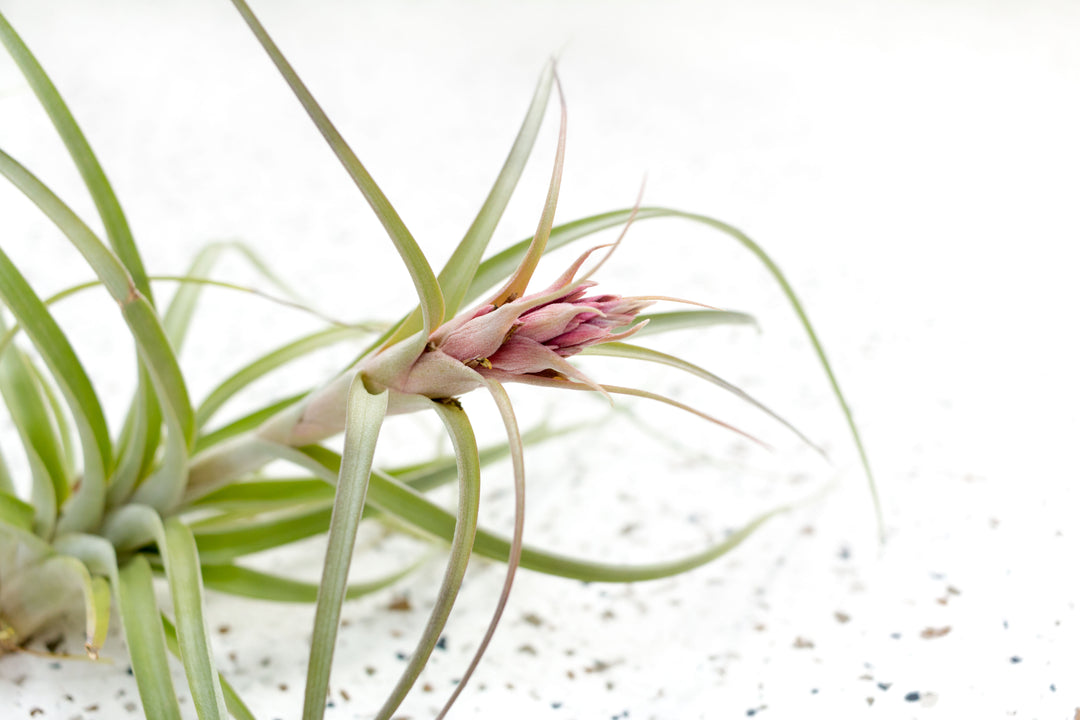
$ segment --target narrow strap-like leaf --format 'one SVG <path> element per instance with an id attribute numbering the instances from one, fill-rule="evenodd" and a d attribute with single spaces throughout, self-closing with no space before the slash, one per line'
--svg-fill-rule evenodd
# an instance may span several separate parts
<path id="1" fill-rule="evenodd" d="M 147 558 L 137 554 L 120 569 L 118 593 L 120 600 L 121 617 L 129 654 L 146 717 L 164 720 L 180 720 L 181 715 L 168 664 L 164 633 L 153 589 L 153 578 Z"/>
<path id="2" fill-rule="evenodd" d="M 561 87 L 556 76 L 555 82 L 560 102 L 560 128 L 553 170 L 545 203 L 537 229 L 525 254 L 502 289 L 495 294 L 492 303 L 497 306 L 524 295 L 528 284 L 536 267 L 544 253 L 552 230 L 561 182 L 565 155 L 567 116 L 566 104 Z"/>
<path id="3" fill-rule="evenodd" d="M 285 58 L 244 0 L 233 0 L 234 5 L 271 59 L 354 182 L 363 194 L 390 237 L 412 278 L 420 303 L 424 320 L 424 330 L 428 334 L 443 321 L 444 304 L 438 281 L 426 258 L 393 207 Z"/>
<path id="4" fill-rule="evenodd" d="M 190 530 L 176 518 L 165 521 L 165 547 L 160 549 L 165 562 L 177 625 L 181 656 L 196 709 L 201 720 L 226 717 L 227 712 L 219 678 L 214 663 L 210 646 L 208 625 L 204 615 L 203 593 L 198 554 Z"/>
<path id="5" fill-rule="evenodd" d="M 877 486 L 864 445 L 853 415 L 818 337 L 803 306 L 786 277 L 772 258 L 751 238 L 733 226 L 708 216 L 661 207 L 643 207 L 636 210 L 635 221 L 653 218 L 678 218 L 705 225 L 721 232 L 736 240 L 762 263 L 778 285 L 795 312 L 825 373 L 846 420 L 868 481 L 880 533 L 884 534 L 884 522 Z M 466 303 L 482 295 L 484 291 L 512 272 L 528 250 L 531 240 L 523 240 L 482 263 L 466 296 Z M 584 218 L 553 228 L 547 246 L 550 251 L 597 232 L 624 224 L 635 210 L 625 209 Z"/>
<path id="6" fill-rule="evenodd" d="M 283 603 L 314 603 L 317 599 L 319 585 L 230 564 L 202 564 L 202 575 L 206 587 L 222 592 L 244 597 Z M 347 584 L 343 599 L 352 600 L 391 586 L 416 569 L 416 563 L 399 571 L 374 580 Z"/>
<path id="7" fill-rule="evenodd" d="M 367 330 L 350 327 L 334 327 L 315 332 L 284 345 L 262 356 L 232 374 L 211 391 L 196 411 L 196 423 L 199 428 L 207 423 L 217 410 L 238 392 L 269 373 L 292 361 L 305 356 L 315 351 L 357 337 Z"/>
<path id="8" fill-rule="evenodd" d="M 718 325 L 751 325 L 757 327 L 757 320 L 751 315 L 737 311 L 697 309 L 644 314 L 639 315 L 635 322 L 649 321 L 634 334 L 636 338 L 684 329 L 693 329 Z M 626 328 L 617 328 L 613 332 L 619 332 Z"/>
<path id="9" fill-rule="evenodd" d="M 25 329 L 60 388 L 72 412 L 79 435 L 82 450 L 84 475 L 79 492 L 72 496 L 65 510 L 70 516 L 71 530 L 79 530 L 90 527 L 100 521 L 105 502 L 105 471 L 111 464 L 111 442 L 103 411 L 89 378 L 67 339 L 43 303 L 5 253 L 0 248 L 0 297 Z"/>
<path id="10" fill-rule="evenodd" d="M 444 718 L 464 689 L 481 661 L 500 621 L 506 606 L 522 554 L 525 516 L 525 477 L 524 450 L 521 435 L 509 396 L 501 384 L 487 379 L 485 383 L 496 404 L 505 427 L 513 466 L 515 504 L 513 531 L 505 579 L 491 620 L 465 672 L 437 717 L 437 720 Z"/>
<path id="11" fill-rule="evenodd" d="M 460 407 L 448 404 L 437 404 L 435 408 L 450 434 L 459 463 L 458 507 L 450 547 L 450 557 L 439 592 L 424 630 L 399 680 L 376 715 L 376 720 L 389 720 L 406 696 L 427 663 L 442 633 L 461 586 L 476 536 L 480 481 L 480 466 L 474 433 L 467 417 Z"/>
<path id="12" fill-rule="evenodd" d="M 760 410 L 781 424 L 793 433 L 808 446 L 824 456 L 823 451 L 804 434 L 789 422 L 752 396 L 741 389 L 699 366 L 674 356 L 647 348 L 623 342 L 608 342 L 586 348 L 581 354 L 624 358 L 647 361 L 670 366 L 696 376 L 733 394 L 737 397 Z"/>
<path id="13" fill-rule="evenodd" d="M 126 219 L 113 190 L 89 144 L 57 90 L 36 59 L 0 13 L 0 39 L 14 59 L 52 121 L 79 171 L 91 195 L 101 217 L 110 243 L 141 293 L 152 303 L 153 298 L 143 265 Z"/>
<path id="14" fill-rule="evenodd" d="M 64 454 L 64 441 L 59 435 L 57 426 L 54 422 L 52 409 L 32 365 L 30 358 L 17 347 L 12 346 L 0 353 L 0 392 L 24 445 L 33 449 L 50 480 L 56 505 L 62 505 L 70 493 L 67 464 Z"/>
<path id="15" fill-rule="evenodd" d="M 221 685 L 226 706 L 230 715 L 238 720 L 256 720 L 254 715 L 227 681 L 225 677 L 219 673 L 218 678 Z M 179 657 L 181 652 L 176 629 L 172 622 L 162 613 L 161 620 L 165 634 L 165 639 L 170 652 Z"/>
<path id="16" fill-rule="evenodd" d="M 388 405 L 388 392 L 372 394 L 366 389 L 361 375 L 357 374 L 348 391 L 344 451 L 335 496 L 322 577 L 316 603 L 315 619 L 305 692 L 303 715 L 305 720 L 319 720 L 324 715 L 331 668 L 340 620 L 341 606 L 345 598 L 349 566 L 352 558 L 357 528 L 363 513 L 375 447 Z"/>
<path id="17" fill-rule="evenodd" d="M 533 148 L 544 116 L 554 77 L 554 60 L 545 65 L 538 82 L 530 105 L 506 160 L 483 205 L 463 238 L 438 276 L 446 307 L 446 315 L 452 317 L 460 311 L 464 297 L 486 248 L 517 184 Z M 385 342 L 392 344 L 420 330 L 421 324 L 420 310 L 416 309 Z"/>

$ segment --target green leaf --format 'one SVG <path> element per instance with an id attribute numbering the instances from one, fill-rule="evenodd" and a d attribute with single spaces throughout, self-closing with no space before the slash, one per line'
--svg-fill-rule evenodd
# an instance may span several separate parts
<path id="1" fill-rule="evenodd" d="M 165 643 L 165 636 L 153 588 L 153 579 L 148 560 L 143 555 L 136 555 L 120 569 L 118 591 L 122 621 L 129 654 L 146 717 L 164 720 L 180 720 L 181 715 L 169 669 Z"/>
<path id="2" fill-rule="evenodd" d="M 54 506 L 61 505 L 70 493 L 68 472 L 63 440 L 59 434 L 50 404 L 29 357 L 16 347 L 10 346 L 0 354 L 0 391 L 24 446 L 35 454 L 50 482 Z"/>
<path id="3" fill-rule="evenodd" d="M 548 240 L 551 234 L 561 183 L 565 154 L 567 111 L 561 88 L 556 77 L 555 84 L 558 91 L 560 103 L 560 124 L 558 142 L 549 188 L 537 230 L 525 254 L 502 289 L 496 294 L 492 302 L 496 306 L 525 295 L 527 286 L 540 259 L 545 253 Z"/>
<path id="4" fill-rule="evenodd" d="M 305 356 L 319 349 L 333 345 L 366 333 L 366 329 L 347 327 L 337 327 L 322 330 L 298 339 L 264 355 L 231 375 L 211 391 L 196 412 L 196 426 L 201 427 L 230 399 L 237 393 L 262 377 L 292 361 Z"/>
<path id="5" fill-rule="evenodd" d="M 779 286 L 798 318 L 826 375 L 835 397 L 846 420 L 868 481 L 880 533 L 884 533 L 884 523 L 877 486 L 861 436 L 855 423 L 853 415 L 818 337 L 803 306 L 787 279 L 773 259 L 751 238 L 733 226 L 708 216 L 661 207 L 643 207 L 636 210 L 635 221 L 653 218 L 678 218 L 705 225 L 726 235 L 738 242 L 761 262 Z M 631 208 L 588 217 L 553 228 L 546 249 L 551 251 L 570 242 L 606 229 L 623 225 L 635 211 Z M 513 271 L 527 251 L 530 241 L 523 240 L 481 264 L 466 296 L 466 303 L 480 296 L 485 290 Z"/>
<path id="6" fill-rule="evenodd" d="M 436 719 L 443 719 L 472 677 L 493 637 L 505 609 L 522 554 L 525 516 L 525 480 L 524 447 L 511 401 L 503 386 L 495 380 L 486 379 L 485 383 L 498 409 L 506 431 L 513 466 L 515 505 L 513 532 L 504 583 L 490 622 L 466 670 Z"/>
<path id="7" fill-rule="evenodd" d="M 506 160 L 482 207 L 463 238 L 438 276 L 446 306 L 446 315 L 452 317 L 460 311 L 465 294 L 487 246 L 517 184 L 534 146 L 546 109 L 555 75 L 553 61 L 549 61 L 543 69 L 528 110 Z M 420 310 L 416 309 L 393 333 L 385 343 L 392 344 L 413 334 L 421 329 Z"/>
<path id="8" fill-rule="evenodd" d="M 202 585 L 198 553 L 190 530 L 179 520 L 171 518 L 165 521 L 165 547 L 160 548 L 164 560 L 177 621 L 180 652 L 196 709 L 201 720 L 226 717 L 227 713 L 219 677 L 214 665 L 209 639 L 209 630 L 204 614 Z"/>
<path id="9" fill-rule="evenodd" d="M 318 585 L 230 564 L 202 564 L 202 576 L 206 587 L 220 592 L 267 601 L 291 603 L 313 603 L 317 600 Z M 350 600 L 381 590 L 397 582 L 416 569 L 418 563 L 384 577 L 369 581 L 349 584 L 345 589 L 344 598 Z"/>
<path id="10" fill-rule="evenodd" d="M 376 720 L 388 720 L 404 699 L 427 663 L 442 633 L 461 586 L 476 536 L 480 481 L 480 467 L 475 437 L 467 416 L 460 408 L 449 404 L 436 404 L 435 409 L 449 432 L 459 464 L 458 508 L 450 548 L 450 557 L 439 592 L 424 630 L 398 682 L 376 715 Z"/>
<path id="11" fill-rule="evenodd" d="M 341 606 L 346 594 L 347 579 L 358 526 L 362 516 L 376 443 L 387 410 L 388 392 L 370 394 L 365 387 L 362 377 L 358 374 L 349 387 L 343 458 L 337 484 L 322 577 L 317 596 L 314 626 L 305 693 L 303 717 L 307 720 L 317 720 L 323 717 L 332 662 L 340 619 Z"/>
<path id="12" fill-rule="evenodd" d="M 201 453 L 227 440 L 259 427 L 262 423 L 303 399 L 308 395 L 310 391 L 305 391 L 273 402 L 263 407 L 249 413 L 219 428 L 198 437 L 195 444 L 194 453 Z"/>
<path id="13" fill-rule="evenodd" d="M 824 456 L 823 451 L 804 434 L 786 420 L 741 389 L 699 366 L 671 355 L 650 349 L 622 342 L 608 342 L 588 347 L 581 354 L 588 355 L 615 357 L 652 362 L 669 366 L 691 374 L 727 391 L 765 413 L 788 429 L 807 445 Z"/>
<path id="14" fill-rule="evenodd" d="M 175 490 L 176 477 L 182 475 L 186 466 L 186 453 L 194 438 L 194 416 L 179 367 L 157 315 L 149 301 L 137 290 L 120 261 L 64 203 L 35 177 L 10 157 L 0 151 L 0 171 L 41 208 L 81 253 L 117 302 L 138 346 L 140 357 L 146 364 L 159 397 L 163 402 L 164 413 L 170 436 L 158 482 L 154 482 L 146 494 L 155 505 L 167 509 L 166 503 L 179 495 Z M 85 519 L 80 502 L 75 506 L 81 509 L 71 523 L 82 523 Z M 76 524 L 67 529 L 81 529 Z"/>
<path id="15" fill-rule="evenodd" d="M 102 409 L 89 378 L 67 339 L 47 309 L 0 247 L 0 297 L 26 331 L 61 390 L 72 412 L 79 435 L 83 458 L 83 478 L 79 492 L 72 496 L 65 509 L 71 530 L 83 529 L 99 523 L 104 507 L 105 469 L 111 465 L 111 441 Z"/>
<path id="16" fill-rule="evenodd" d="M 228 711 L 236 720 L 255 720 L 254 716 L 225 678 L 219 672 L 218 676 Z M 176 628 L 168 618 L 162 614 L 161 621 L 164 627 L 166 642 L 171 653 L 179 657 L 180 651 Z"/>
<path id="17" fill-rule="evenodd" d="M 200 556 L 206 563 L 217 564 L 229 562 L 235 558 L 292 543 L 327 531 L 332 513 L 332 506 L 330 501 L 313 506 L 301 507 L 284 514 L 261 520 L 245 522 L 239 527 L 203 529 L 196 526 L 193 530 Z"/>
<path id="18" fill-rule="evenodd" d="M 320 132 L 364 196 L 389 235 L 412 278 L 421 305 L 426 335 L 441 324 L 444 316 L 444 304 L 438 281 L 423 253 L 388 200 L 295 72 L 248 6 L 244 0 L 233 0 L 234 5 L 297 97 Z"/>
<path id="19" fill-rule="evenodd" d="M 277 478 L 266 480 L 254 480 L 229 484 L 193 502 L 195 508 L 211 507 L 216 510 L 243 510 L 256 509 L 261 512 L 292 507 L 313 502 L 325 502 L 328 506 L 332 504 L 334 496 L 334 488 L 321 479 L 307 478 Z"/>
<path id="20" fill-rule="evenodd" d="M 722 310 L 706 310 L 702 309 L 664 312 L 640 315 L 636 322 L 647 321 L 649 322 L 636 333 L 635 337 L 641 337 L 678 330 L 698 328 L 729 324 L 758 326 L 756 319 L 748 314 L 734 311 Z M 612 332 L 620 332 L 630 328 L 628 326 L 623 328 L 617 328 Z"/>
<path id="21" fill-rule="evenodd" d="M 0 14 L 0 39 L 14 59 L 52 121 L 86 184 L 104 224 L 110 243 L 141 293 L 152 303 L 152 294 L 143 265 L 125 217 L 113 190 L 89 144 L 57 90 L 33 55 L 5 19 Z"/>
<path id="22" fill-rule="evenodd" d="M 0 523 L 5 523 L 29 532 L 33 530 L 35 514 L 35 507 L 6 492 L 0 491 Z"/>

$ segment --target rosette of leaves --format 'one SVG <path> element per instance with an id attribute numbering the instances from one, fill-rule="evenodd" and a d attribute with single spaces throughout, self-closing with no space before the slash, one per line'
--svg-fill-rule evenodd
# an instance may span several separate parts
<path id="1" fill-rule="evenodd" d="M 403 674 L 388 698 L 372 700 L 378 718 L 389 718 L 407 695 L 438 640 L 473 553 L 507 563 L 508 572 L 489 629 L 442 714 L 464 688 L 498 624 L 517 567 L 594 582 L 630 582 L 671 576 L 701 566 L 730 551 L 783 507 L 752 519 L 722 542 L 684 558 L 646 565 L 610 565 L 546 552 L 523 543 L 525 443 L 503 384 L 510 381 L 666 402 L 722 426 L 720 419 L 644 389 L 604 385 L 581 373 L 567 358 L 579 353 L 603 354 L 633 361 L 661 363 L 730 391 L 786 424 L 760 403 L 700 366 L 629 342 L 630 336 L 753 321 L 747 316 L 704 307 L 643 314 L 655 299 L 588 294 L 595 269 L 579 274 L 588 252 L 546 291 L 526 293 L 538 261 L 546 252 L 635 220 L 676 217 L 704 224 L 741 244 L 766 266 L 798 314 L 862 452 L 861 441 L 819 341 L 789 283 L 763 250 L 735 227 L 699 214 L 639 205 L 556 225 L 567 111 L 561 99 L 560 139 L 548 194 L 535 236 L 487 256 L 488 244 L 531 152 L 557 79 L 552 63 L 544 69 L 517 137 L 488 196 L 445 266 L 437 274 L 390 203 L 242 0 L 233 2 L 385 228 L 413 280 L 419 305 L 375 337 L 349 368 L 308 392 L 273 400 L 213 428 L 210 422 L 224 403 L 254 381 L 308 353 L 373 331 L 370 327 L 335 326 L 286 342 L 223 379 L 198 405 L 192 402 L 178 357 L 206 278 L 225 246 L 210 245 L 181 277 L 155 278 L 147 274 L 125 216 L 101 166 L 56 88 L 12 27 L 0 14 L 0 38 L 47 112 L 84 181 L 104 227 L 104 240 L 38 177 L 0 148 L 0 173 L 32 201 L 81 254 L 97 279 L 49 298 L 40 298 L 0 244 L 0 297 L 11 319 L 0 316 L 0 390 L 26 457 L 29 477 L 17 482 L 0 457 L 0 653 L 15 652 L 73 611 L 85 618 L 86 653 L 96 659 L 116 607 L 146 716 L 177 719 L 181 714 L 168 666 L 169 650 L 180 657 L 199 718 L 253 716 L 215 667 L 205 619 L 204 588 L 269 600 L 317 603 L 303 718 L 322 718 L 343 601 L 393 584 L 412 568 L 369 583 L 347 583 L 358 524 L 389 519 L 394 527 L 449 545 L 449 559 L 435 606 Z M 137 384 L 121 429 L 109 428 L 96 389 L 67 336 L 53 317 L 51 304 L 94 288 L 110 293 L 137 347 Z M 373 452 L 387 414 L 424 411 L 437 414 L 453 444 L 454 455 L 401 468 L 374 467 Z M 481 467 L 490 459 L 510 455 L 516 492 L 514 532 L 507 538 L 477 526 Z M 329 537 L 320 584 L 245 568 L 242 557 L 324 533 Z M 476 389 L 492 395 L 506 430 L 506 443 L 481 452 L 458 395 Z M 427 491 L 457 479 L 459 500 L 453 512 L 430 500 Z M 275 459 L 294 463 L 300 476 L 267 478 L 259 471 Z M 153 283 L 164 279 L 182 283 L 166 308 L 157 303 Z M 155 577 L 168 584 L 174 616 L 163 614 L 154 596 Z M 492 287 L 499 288 L 473 309 L 466 309 Z M 556 434 L 541 428 L 538 440 Z"/>

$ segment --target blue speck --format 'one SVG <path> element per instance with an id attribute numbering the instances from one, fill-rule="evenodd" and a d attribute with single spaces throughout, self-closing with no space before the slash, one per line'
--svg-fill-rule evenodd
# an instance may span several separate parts
<path id="1" fill-rule="evenodd" d="M 919 700 L 921 696 L 919 692 L 914 691 L 906 694 L 904 699 L 909 702 L 915 702 Z"/>

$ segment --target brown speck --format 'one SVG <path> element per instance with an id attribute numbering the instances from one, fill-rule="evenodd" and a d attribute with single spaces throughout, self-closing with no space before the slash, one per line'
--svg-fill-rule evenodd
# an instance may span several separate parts
<path id="1" fill-rule="evenodd" d="M 92 704 L 87 706 L 82 709 L 86 712 L 96 712 L 99 708 L 99 704 Z"/>
<path id="2" fill-rule="evenodd" d="M 44 714 L 44 710 L 38 707 L 30 709 L 29 716 L 33 717 Z"/>
<path id="3" fill-rule="evenodd" d="M 543 619 L 535 613 L 528 613 L 521 618 L 527 623 L 535 627 L 540 627 L 543 623 Z"/>
<path id="4" fill-rule="evenodd" d="M 1080 720 L 1080 707 L 1076 708 L 1074 716 L 1074 720 Z"/>
<path id="5" fill-rule="evenodd" d="M 806 525 L 800 530 L 801 534 L 806 536 L 810 536 L 814 534 L 815 530 L 814 526 L 810 525 Z"/>
<path id="6" fill-rule="evenodd" d="M 923 639 L 931 639 L 943 637 L 951 631 L 951 626 L 945 626 L 937 628 L 927 627 L 920 634 Z"/>
<path id="7" fill-rule="evenodd" d="M 422 691 L 425 692 L 429 693 L 433 691 L 434 687 L 429 683 L 424 683 L 422 686 Z"/>
<path id="8" fill-rule="evenodd" d="M 610 620 L 616 617 L 615 613 L 610 609 L 604 611 L 601 615 L 601 620 Z"/>
<path id="9" fill-rule="evenodd" d="M 285 692 L 288 690 L 288 685 L 285 683 L 279 683 L 277 687 L 280 691 Z"/>
<path id="10" fill-rule="evenodd" d="M 130 713 L 135 712 L 138 708 L 137 704 L 133 702 L 129 702 L 124 705 L 124 710 Z"/>
<path id="11" fill-rule="evenodd" d="M 367 666 L 366 668 L 365 666 L 365 673 L 369 676 L 373 676 L 377 671 L 375 667 L 371 666 Z"/>
<path id="12" fill-rule="evenodd" d="M 350 695 L 345 689 L 340 689 L 339 693 L 343 700 L 347 702 L 351 700 L 351 696 Z"/>
<path id="13" fill-rule="evenodd" d="M 412 605 L 407 595 L 399 595 L 394 597 L 393 597 L 387 607 L 388 610 L 398 612 L 407 612 L 412 610 Z"/>
<path id="14" fill-rule="evenodd" d="M 810 649 L 814 648 L 814 643 L 810 640 L 799 635 L 795 640 L 792 647 L 799 649 Z"/>
<path id="15" fill-rule="evenodd" d="M 834 614 L 836 621 L 843 624 L 849 622 L 851 618 L 847 613 L 840 611 L 836 611 Z"/>
<path id="16" fill-rule="evenodd" d="M 585 668 L 585 673 L 596 673 L 603 672 L 610 668 L 612 664 L 597 659 L 592 665 Z"/>
<path id="17" fill-rule="evenodd" d="M 566 673 L 568 679 L 573 680 L 576 678 L 575 673 L 571 670 L 567 670 Z"/>
<path id="18" fill-rule="evenodd" d="M 532 655 L 537 655 L 537 651 L 534 646 L 529 644 L 525 644 L 518 647 L 518 652 L 520 653 Z"/>
<path id="19" fill-rule="evenodd" d="M 951 595 L 960 595 L 961 591 L 955 587 L 950 585 L 946 587 L 946 592 Z"/>
<path id="20" fill-rule="evenodd" d="M 757 623 L 754 627 L 753 629 L 758 632 L 764 632 L 767 628 L 767 626 L 763 623 Z"/>
<path id="21" fill-rule="evenodd" d="M 234 663 L 238 661 L 238 656 L 236 652 L 234 651 L 230 651 L 227 656 L 230 661 Z"/>
<path id="22" fill-rule="evenodd" d="M 872 706 L 874 704 L 875 698 L 871 696 L 866 698 L 866 703 L 867 701 L 868 706 Z"/>
<path id="23" fill-rule="evenodd" d="M 231 629 L 229 625 L 225 624 L 221 624 L 217 629 L 218 633 L 224 635 L 229 633 Z"/>

